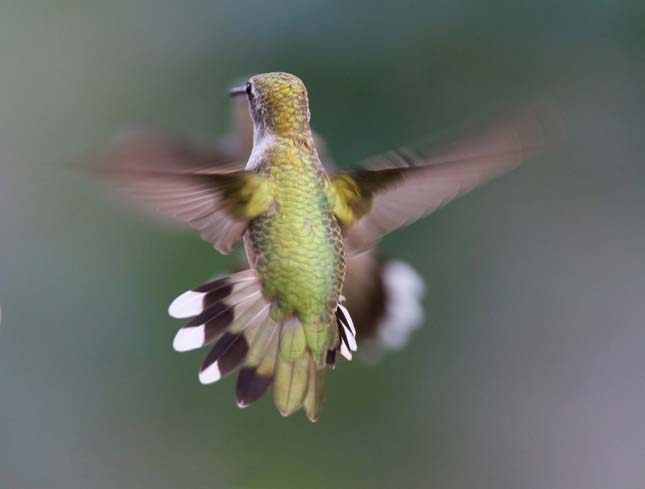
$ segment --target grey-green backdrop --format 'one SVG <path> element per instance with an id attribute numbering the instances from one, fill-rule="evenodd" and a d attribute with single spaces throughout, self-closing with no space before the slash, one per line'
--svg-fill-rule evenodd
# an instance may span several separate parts
<path id="1" fill-rule="evenodd" d="M 92 1 L 18 2 L 0 2 L 0 361 L 0 489 L 355 488 L 627 489 L 645 486 L 645 299 L 644 152 L 645 8 L 637 1 L 476 2 L 443 0 L 377 3 L 306 1 Z M 301 414 L 283 420 L 268 399 L 242 412 L 234 404 L 232 379 L 206 388 L 195 377 L 202 353 L 176 354 L 170 346 L 177 323 L 165 315 L 173 296 L 230 265 L 194 234 L 168 229 L 117 204 L 91 176 L 74 171 L 73 164 L 108 142 L 114 133 L 135 122 L 185 133 L 204 143 L 215 139 L 227 127 L 227 87 L 242 76 L 271 69 L 297 73 L 309 87 L 314 125 L 328 140 L 341 165 L 459 124 L 509 101 L 546 93 L 556 101 L 566 139 L 564 146 L 384 241 L 385 252 L 412 262 L 428 281 L 427 321 L 407 349 L 370 368 L 358 362 L 342 363 L 329 378 L 327 400 L 320 422 L 312 426 Z"/>

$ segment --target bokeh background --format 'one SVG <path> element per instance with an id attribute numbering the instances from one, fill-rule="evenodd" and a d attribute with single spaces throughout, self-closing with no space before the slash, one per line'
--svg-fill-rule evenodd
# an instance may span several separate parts
<path id="1" fill-rule="evenodd" d="M 448 488 L 615 489 L 645 487 L 645 265 L 644 259 L 645 5 L 642 1 L 477 2 L 472 0 L 371 3 L 314 1 L 94 1 L 16 2 L 0 0 L 0 306 L 0 489 L 140 488 Z M 328 138 L 336 160 L 342 165 L 459 124 L 499 105 L 547 93 L 556 102 L 566 138 L 562 147 L 384 241 L 385 253 L 410 261 L 427 280 L 426 323 L 405 350 L 388 356 L 377 366 L 343 362 L 329 378 L 327 400 L 320 422 L 312 426 L 301 413 L 283 420 L 268 398 L 243 412 L 234 405 L 232 377 L 211 388 L 200 385 L 195 374 L 203 353 L 176 354 L 170 344 L 178 324 L 166 315 L 167 304 L 180 292 L 230 268 L 230 258 L 221 257 L 193 233 L 172 230 L 120 206 L 93 177 L 73 167 L 132 122 L 186 134 L 201 142 L 213 141 L 227 129 L 228 86 L 244 75 L 272 70 L 294 71 L 309 85 L 314 127 Z"/>

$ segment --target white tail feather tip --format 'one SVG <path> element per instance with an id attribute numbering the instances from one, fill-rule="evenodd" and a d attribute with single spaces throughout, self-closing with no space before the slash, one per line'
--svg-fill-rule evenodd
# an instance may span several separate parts
<path id="1" fill-rule="evenodd" d="M 216 382 L 221 379 L 221 373 L 218 367 L 217 361 L 213 363 L 205 369 L 199 373 L 199 379 L 202 384 L 210 384 Z"/>
<path id="2" fill-rule="evenodd" d="M 357 351 L 357 343 L 354 335 L 351 331 L 343 321 L 339 322 L 345 333 L 345 337 L 346 337 L 349 348 L 352 351 Z"/>
<path id="3" fill-rule="evenodd" d="M 185 292 L 176 298 L 170 305 L 168 309 L 168 312 L 171 317 L 181 319 L 195 316 L 199 314 L 203 311 L 203 299 L 206 293 L 189 290 L 190 291 Z"/>
<path id="4" fill-rule="evenodd" d="M 387 349 L 400 349 L 407 343 L 412 332 L 420 326 L 424 318 L 424 312 L 420 302 L 425 294 L 425 283 L 418 273 L 407 263 L 400 261 L 389 261 L 384 265 L 383 278 L 387 299 L 385 316 L 378 325 L 378 335 L 381 345 Z"/>
<path id="5" fill-rule="evenodd" d="M 174 351 L 183 352 L 192 350 L 203 347 L 205 340 L 205 336 L 204 325 L 180 329 L 175 336 L 173 342 Z"/>
<path id="6" fill-rule="evenodd" d="M 348 360 L 352 361 L 352 354 L 343 341 L 341 341 L 340 346 L 340 352 L 342 356 Z"/>
<path id="7" fill-rule="evenodd" d="M 354 336 L 356 336 L 356 330 L 354 325 L 353 320 L 347 308 L 341 304 L 338 304 L 338 306 L 341 310 L 347 320 L 349 328 L 350 328 Z"/>

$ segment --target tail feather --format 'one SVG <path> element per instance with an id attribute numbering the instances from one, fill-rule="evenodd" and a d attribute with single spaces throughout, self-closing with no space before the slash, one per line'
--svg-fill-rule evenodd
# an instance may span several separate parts
<path id="1" fill-rule="evenodd" d="M 326 367 L 318 367 L 312 359 L 309 363 L 308 382 L 308 386 L 307 393 L 304 400 L 304 409 L 307 417 L 313 422 L 317 421 L 324 401 L 324 392 L 326 373 Z"/>
<path id="2" fill-rule="evenodd" d="M 259 292 L 260 288 L 255 275 L 246 271 L 232 276 L 220 278 L 195 289 L 183 293 L 173 301 L 169 308 L 169 315 L 178 318 L 194 317 L 176 334 L 173 344 L 176 351 L 187 351 L 201 347 L 221 336 L 232 323 L 234 319 L 233 310 L 238 300 L 247 298 L 254 292 Z"/>
<path id="3" fill-rule="evenodd" d="M 309 374 L 308 368 L 311 361 L 309 352 L 308 351 L 295 360 L 291 361 L 285 360 L 281 353 L 278 353 L 275 371 L 274 401 L 278 409 L 283 416 L 289 416 L 301 408 L 304 402 L 307 389 Z"/>
<path id="4" fill-rule="evenodd" d="M 340 345 L 340 349 L 341 353 L 346 359 L 351 360 L 352 358 L 352 352 L 357 351 L 356 330 L 348 310 L 343 305 L 339 304 L 336 310 L 336 317 L 339 335 L 341 340 Z"/>
<path id="5" fill-rule="evenodd" d="M 326 367 L 335 368 L 337 350 L 348 360 L 352 359 L 352 351 L 357 351 L 356 333 L 356 329 L 348 309 L 341 304 L 338 304 L 336 311 L 337 333 L 337 345 L 326 352 L 325 364 L 322 366 L 317 365 L 313 358 L 309 358 L 308 373 L 308 380 L 307 390 L 303 405 L 307 417 L 313 422 L 317 421 L 324 401 L 324 390 L 326 374 Z"/>
<path id="6" fill-rule="evenodd" d="M 209 384 L 217 381 L 240 366 L 248 352 L 248 347 L 245 341 L 239 341 L 241 335 L 235 335 L 227 333 L 218 341 L 205 358 L 201 366 L 199 374 L 199 379 L 202 384 Z"/>
<path id="7" fill-rule="evenodd" d="M 168 310 L 170 316 L 181 319 L 196 316 L 200 314 L 210 306 L 227 297 L 232 293 L 234 288 L 238 290 L 249 284 L 257 284 L 257 276 L 253 270 L 246 270 L 235 274 L 219 278 L 197 288 L 187 291 L 176 298 L 171 304 Z"/>
<path id="8" fill-rule="evenodd" d="M 331 349 L 327 351 L 326 361 L 326 365 L 334 369 L 336 364 L 336 353 L 337 349 Z"/>
<path id="9" fill-rule="evenodd" d="M 206 384 L 216 381 L 238 368 L 245 360 L 249 351 L 249 346 L 262 329 L 268 316 L 269 306 L 264 304 L 263 299 L 256 299 L 255 303 L 241 312 L 240 316 L 229 329 L 215 345 L 203 361 L 199 375 L 200 382 Z"/>
<path id="10" fill-rule="evenodd" d="M 307 347 L 307 343 L 304 328 L 299 319 L 295 317 L 292 317 L 285 320 L 282 325 L 280 335 L 280 354 L 285 362 L 290 362 L 295 361 L 305 353 Z"/>
<path id="11" fill-rule="evenodd" d="M 425 293 L 425 283 L 419 274 L 407 263 L 397 260 L 389 260 L 383 264 L 383 282 L 385 287 L 387 303 L 385 313 L 378 326 L 378 337 L 382 348 L 394 350 L 403 348 L 407 343 L 413 331 L 420 327 L 424 318 L 424 312 L 421 303 Z"/>
<path id="12" fill-rule="evenodd" d="M 211 343 L 215 344 L 202 362 L 199 374 L 200 382 L 207 384 L 215 382 L 239 368 L 235 397 L 239 407 L 245 407 L 255 402 L 273 385 L 275 403 L 282 416 L 289 416 L 303 407 L 310 421 L 317 421 L 323 403 L 326 367 L 334 365 L 337 351 L 350 360 L 352 351 L 356 351 L 356 330 L 347 309 L 339 304 L 336 314 L 337 329 L 329 331 L 329 350 L 313 352 L 307 338 L 305 327 L 295 315 L 277 321 L 271 317 L 271 303 L 263 295 L 260 280 L 255 271 L 248 270 L 220 278 L 180 295 L 169 307 L 170 315 L 180 318 L 192 318 L 176 334 L 173 345 L 177 351 L 188 351 Z"/>
<path id="13" fill-rule="evenodd" d="M 308 375 L 308 370 L 311 354 L 307 347 L 307 341 L 304 328 L 301 322 L 296 316 L 285 319 L 282 323 L 280 333 L 279 350 L 276 361 L 275 371 L 274 400 L 278 409 L 283 416 L 288 416 L 301 408 L 307 391 Z"/>
<path id="14" fill-rule="evenodd" d="M 278 324 L 273 323 L 271 328 L 267 328 L 270 332 L 269 336 L 264 340 L 262 344 L 258 343 L 251 347 L 248 356 L 239 373 L 236 386 L 236 397 L 237 405 L 242 408 L 250 405 L 259 399 L 273 383 L 274 374 L 276 359 L 278 354 L 279 336 L 277 333 L 278 329 Z"/>

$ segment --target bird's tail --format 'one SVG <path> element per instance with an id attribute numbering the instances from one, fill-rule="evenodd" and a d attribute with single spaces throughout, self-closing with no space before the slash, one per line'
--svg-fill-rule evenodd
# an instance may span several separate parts
<path id="1" fill-rule="evenodd" d="M 425 284 L 420 275 L 408 264 L 399 260 L 385 259 L 376 252 L 371 252 L 350 256 L 347 260 L 346 280 L 343 293 L 346 297 L 346 303 L 356 321 L 362 357 L 371 362 L 378 360 L 387 350 L 397 350 L 403 348 L 407 343 L 411 334 L 422 324 L 424 317 L 422 302 L 425 292 Z"/>
<path id="2" fill-rule="evenodd" d="M 239 368 L 236 389 L 237 406 L 245 407 L 258 400 L 273 383 L 274 401 L 282 415 L 287 416 L 304 407 L 308 419 L 317 421 L 324 398 L 324 388 L 326 365 L 315 362 L 306 341 L 304 328 L 299 319 L 293 316 L 280 320 L 274 319 L 276 315 L 272 313 L 272 303 L 264 297 L 259 278 L 254 270 L 247 270 L 225 276 L 182 294 L 173 301 L 169 308 L 169 314 L 176 318 L 192 318 L 176 335 L 173 344 L 176 351 L 188 351 L 215 343 L 201 365 L 199 376 L 200 381 L 205 384 L 213 383 Z M 345 356 L 351 358 L 350 348 L 356 350 L 355 331 L 347 310 L 337 314 L 339 342 L 326 354 L 329 365 L 337 349 Z"/>

